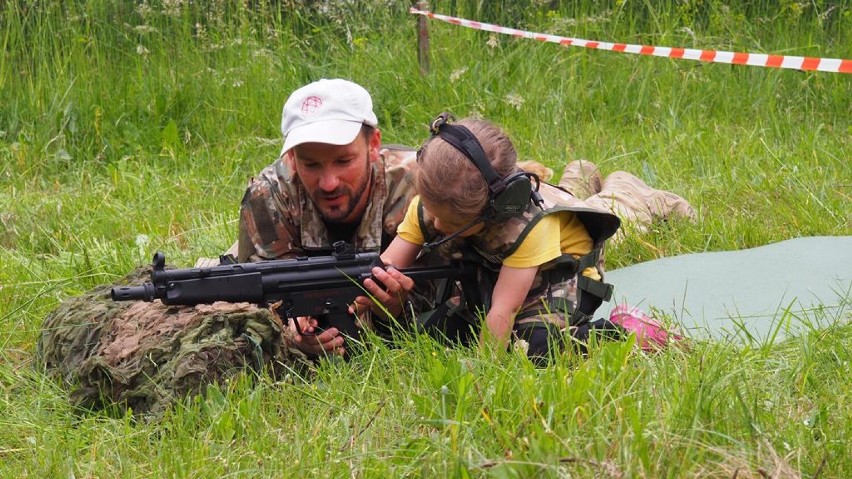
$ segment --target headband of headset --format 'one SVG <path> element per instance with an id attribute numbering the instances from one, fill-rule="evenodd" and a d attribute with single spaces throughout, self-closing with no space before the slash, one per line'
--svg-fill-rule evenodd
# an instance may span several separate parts
<path id="1" fill-rule="evenodd" d="M 489 188 L 489 196 L 493 197 L 505 189 L 506 183 L 502 177 L 496 172 L 478 140 L 469 129 L 461 125 L 450 124 L 449 120 L 454 119 L 450 113 L 442 113 L 432 122 L 430 129 L 433 137 L 438 136 L 451 145 L 471 160 L 481 173 Z"/>

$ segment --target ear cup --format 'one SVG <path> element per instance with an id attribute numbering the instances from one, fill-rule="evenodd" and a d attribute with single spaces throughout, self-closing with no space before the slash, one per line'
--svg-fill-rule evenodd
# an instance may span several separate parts
<path id="1" fill-rule="evenodd" d="M 490 207 L 486 213 L 486 220 L 495 221 L 501 221 L 520 214 L 524 212 L 528 207 L 530 202 L 532 190 L 532 183 L 529 177 L 523 172 L 514 173 L 503 179 L 505 186 L 502 190 L 497 193 L 493 194 L 490 200 Z"/>

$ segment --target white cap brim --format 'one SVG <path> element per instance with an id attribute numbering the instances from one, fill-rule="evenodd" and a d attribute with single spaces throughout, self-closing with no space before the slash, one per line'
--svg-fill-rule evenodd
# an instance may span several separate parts
<path id="1" fill-rule="evenodd" d="M 336 145 L 347 145 L 353 142 L 361 130 L 363 123 L 345 120 L 329 120 L 311 123 L 292 129 L 287 135 L 282 150 L 282 155 L 294 147 L 306 143 L 318 143 Z"/>

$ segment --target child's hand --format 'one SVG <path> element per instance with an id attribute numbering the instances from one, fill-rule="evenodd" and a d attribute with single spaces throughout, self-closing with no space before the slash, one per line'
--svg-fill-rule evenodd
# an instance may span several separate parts
<path id="1" fill-rule="evenodd" d="M 386 311 L 389 316 L 396 317 L 402 312 L 404 304 L 414 286 L 414 281 L 390 265 L 386 269 L 379 267 L 373 268 L 372 272 L 375 279 L 369 278 L 364 281 L 364 287 L 367 291 L 378 304 L 365 295 L 357 297 L 353 306 L 350 311 L 357 314 L 370 310 L 376 313 L 382 313 Z"/>

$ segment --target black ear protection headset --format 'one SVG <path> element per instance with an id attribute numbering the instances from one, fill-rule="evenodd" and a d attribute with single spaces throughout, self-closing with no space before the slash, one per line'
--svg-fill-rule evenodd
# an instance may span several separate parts
<path id="1" fill-rule="evenodd" d="M 540 181 L 537 175 L 529 172 L 517 171 L 503 177 L 495 171 L 480 143 L 469 129 L 463 126 L 448 123 L 454 117 L 448 113 L 442 113 L 430 125 L 431 136 L 427 143 L 436 137 L 439 137 L 454 147 L 470 160 L 478 169 L 487 183 L 489 191 L 487 203 L 479 217 L 458 231 L 436 242 L 424 244 L 425 250 L 450 240 L 480 222 L 500 222 L 525 212 L 531 200 L 541 208 L 543 200 L 538 192 Z"/>

